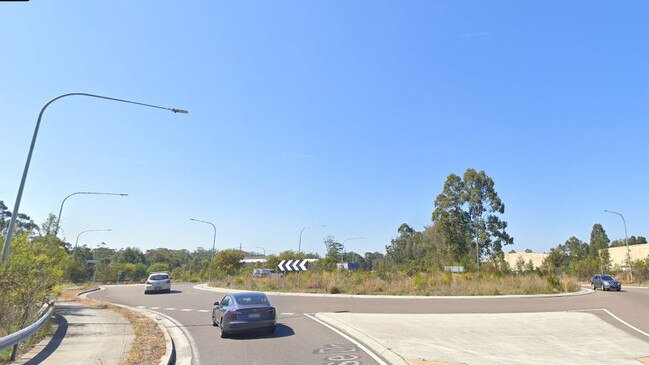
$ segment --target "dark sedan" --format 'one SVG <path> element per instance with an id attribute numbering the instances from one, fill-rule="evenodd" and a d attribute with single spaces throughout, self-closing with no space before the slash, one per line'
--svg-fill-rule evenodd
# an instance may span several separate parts
<path id="1" fill-rule="evenodd" d="M 257 292 L 243 292 L 226 295 L 220 302 L 215 302 L 212 311 L 212 322 L 214 326 L 218 326 L 220 331 L 220 336 L 223 338 L 235 333 L 240 333 L 259 330 L 263 330 L 273 333 L 276 327 L 276 310 L 270 303 L 267 296 L 263 293 Z"/>
<path id="2" fill-rule="evenodd" d="M 593 290 L 600 288 L 604 291 L 608 290 L 612 290 L 621 291 L 621 283 L 613 278 L 613 277 L 609 275 L 595 274 L 591 280 Z"/>

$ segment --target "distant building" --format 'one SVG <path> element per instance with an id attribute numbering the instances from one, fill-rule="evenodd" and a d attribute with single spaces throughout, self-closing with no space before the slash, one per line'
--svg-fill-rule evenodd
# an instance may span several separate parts
<path id="1" fill-rule="evenodd" d="M 505 261 L 507 262 L 512 270 L 517 270 L 516 264 L 521 257 L 526 265 L 531 259 L 533 266 L 535 269 L 541 266 L 543 262 L 548 255 L 547 253 L 535 253 L 517 252 L 515 253 L 506 253 L 504 256 Z"/>
<path id="2" fill-rule="evenodd" d="M 547 253 L 535 253 L 517 252 L 515 253 L 507 253 L 503 256 L 505 260 L 513 270 L 516 270 L 516 265 L 519 257 L 522 257 L 526 265 L 531 260 L 535 269 L 541 266 L 543 262 L 548 255 Z M 627 246 L 619 246 L 617 247 L 612 247 L 608 249 L 612 267 L 625 267 L 627 258 Z M 645 244 L 630 245 L 629 250 L 632 262 L 634 261 L 643 260 L 649 257 L 649 243 Z"/>

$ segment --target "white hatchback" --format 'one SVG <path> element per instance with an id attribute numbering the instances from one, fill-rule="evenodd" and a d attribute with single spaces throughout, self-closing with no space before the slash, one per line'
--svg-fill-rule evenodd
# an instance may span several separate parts
<path id="1" fill-rule="evenodd" d="M 168 273 L 164 272 L 157 272 L 155 273 L 151 273 L 146 281 L 144 295 L 152 292 L 165 292 L 169 293 L 171 289 L 171 278 Z"/>

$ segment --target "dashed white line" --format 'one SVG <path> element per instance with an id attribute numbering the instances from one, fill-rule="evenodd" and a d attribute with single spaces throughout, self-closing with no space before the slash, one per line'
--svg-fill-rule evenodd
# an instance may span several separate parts
<path id="1" fill-rule="evenodd" d="M 149 309 L 151 309 L 156 310 L 161 308 L 159 307 L 149 307 Z"/>
<path id="2" fill-rule="evenodd" d="M 291 316 L 289 315 L 293 315 L 296 313 L 280 313 L 280 315 L 286 315 Z"/>
<path id="3" fill-rule="evenodd" d="M 145 309 L 148 307 L 144 306 L 137 306 L 137 308 L 141 309 Z"/>
<path id="4" fill-rule="evenodd" d="M 192 309 L 181 309 L 181 311 L 185 312 L 189 312 L 194 310 Z"/>
<path id="5" fill-rule="evenodd" d="M 205 313 L 209 312 L 209 310 L 199 309 L 201 310 L 197 310 L 197 312 Z"/>
<path id="6" fill-rule="evenodd" d="M 177 309 L 175 308 L 164 308 L 164 310 L 172 311 Z"/>

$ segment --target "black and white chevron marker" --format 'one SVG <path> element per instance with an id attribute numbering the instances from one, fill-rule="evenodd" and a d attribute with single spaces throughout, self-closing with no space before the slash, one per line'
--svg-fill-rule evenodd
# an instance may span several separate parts
<path id="1" fill-rule="evenodd" d="M 304 271 L 308 270 L 308 260 L 304 259 L 305 260 L 282 260 L 278 265 L 279 270 L 282 271 Z"/>

